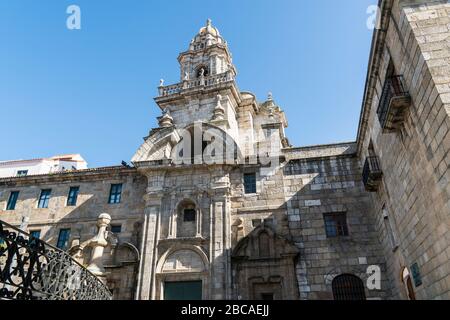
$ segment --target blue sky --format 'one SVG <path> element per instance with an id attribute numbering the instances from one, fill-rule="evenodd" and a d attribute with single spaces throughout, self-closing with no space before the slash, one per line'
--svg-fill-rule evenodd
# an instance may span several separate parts
<path id="1" fill-rule="evenodd" d="M 2 118 L 0 129 L 0 160 L 41 157 L 65 153 L 81 153 L 92 167 L 120 164 L 121 160 L 129 160 L 151 128 L 156 126 L 155 117 L 161 114 L 153 100 L 161 77 L 167 85 L 179 81 L 177 55 L 186 50 L 190 41 L 209 16 L 228 42 L 238 74 L 237 80 L 240 90 L 254 92 L 260 100 L 264 100 L 269 90 L 287 115 L 289 126 L 286 132 L 291 143 L 296 146 L 351 141 L 355 139 L 364 88 L 372 31 L 366 27 L 368 5 L 377 4 L 376 0 L 315 1 L 297 0 L 162 1 L 127 0 L 72 0 L 10 1 L 0 0 L 0 107 Z M 76 3 L 81 9 L 81 30 L 66 29 L 67 7 Z"/>

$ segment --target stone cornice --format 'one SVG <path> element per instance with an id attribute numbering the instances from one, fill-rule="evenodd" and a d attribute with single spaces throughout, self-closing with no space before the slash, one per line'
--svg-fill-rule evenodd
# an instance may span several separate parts
<path id="1" fill-rule="evenodd" d="M 122 166 L 113 166 L 109 167 L 103 167 L 83 170 L 79 170 L 37 175 L 32 175 L 21 177 L 14 177 L 0 178 L 0 186 L 19 185 L 33 185 L 45 183 L 59 183 L 67 181 L 84 181 L 101 180 L 105 178 L 113 178 L 116 176 L 139 175 L 138 171 L 134 168 Z"/>
<path id="2" fill-rule="evenodd" d="M 356 153 L 360 156 L 368 124 L 368 119 L 373 97 L 380 64 L 385 43 L 386 36 L 390 21 L 392 7 L 394 0 L 379 0 L 378 7 L 381 8 L 381 26 L 379 30 L 375 29 L 373 34 L 367 74 L 364 94 L 357 135 L 357 142 Z"/>

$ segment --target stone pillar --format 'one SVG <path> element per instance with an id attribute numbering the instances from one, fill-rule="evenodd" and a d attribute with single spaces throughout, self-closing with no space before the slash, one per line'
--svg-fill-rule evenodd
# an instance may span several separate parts
<path id="1" fill-rule="evenodd" d="M 216 300 L 231 299 L 231 262 L 230 258 L 231 242 L 231 235 L 230 216 L 231 212 L 229 202 L 229 177 L 226 175 L 217 178 L 212 187 L 214 191 L 212 198 L 211 211 L 211 248 L 210 256 L 211 266 L 211 299 Z"/>
<path id="2" fill-rule="evenodd" d="M 146 204 L 143 229 L 143 234 L 141 246 L 141 259 L 138 276 L 137 299 L 144 300 L 154 299 L 155 271 L 157 261 L 157 246 L 160 235 L 161 203 L 161 196 L 153 194 L 146 194 Z"/>

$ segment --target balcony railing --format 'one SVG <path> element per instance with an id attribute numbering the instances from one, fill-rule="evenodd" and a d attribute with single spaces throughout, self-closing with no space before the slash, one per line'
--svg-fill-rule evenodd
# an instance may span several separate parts
<path id="1" fill-rule="evenodd" d="M 377 112 L 382 129 L 389 132 L 398 130 L 404 119 L 405 110 L 411 105 L 411 98 L 404 85 L 404 81 L 403 76 L 399 75 L 400 76 L 393 76 L 386 79 L 380 99 L 380 101 Z"/>
<path id="2" fill-rule="evenodd" d="M 161 86 L 157 89 L 159 89 L 159 96 L 168 96 L 174 94 L 180 93 L 185 90 L 196 88 L 205 88 L 213 86 L 219 84 L 229 82 L 234 80 L 232 73 L 228 71 L 224 73 L 209 76 L 205 77 L 202 76 L 198 78 L 190 80 L 186 80 L 180 83 L 172 85 L 166 86 Z"/>
<path id="3" fill-rule="evenodd" d="M 69 254 L 8 224 L 0 220 L 0 299 L 17 300 L 111 300 L 112 294 L 104 284 L 93 274 L 72 258 Z"/>
<path id="4" fill-rule="evenodd" d="M 380 166 L 378 156 L 370 156 L 366 158 L 363 170 L 362 176 L 364 185 L 367 191 L 373 192 L 377 192 L 382 176 L 382 171 Z"/>

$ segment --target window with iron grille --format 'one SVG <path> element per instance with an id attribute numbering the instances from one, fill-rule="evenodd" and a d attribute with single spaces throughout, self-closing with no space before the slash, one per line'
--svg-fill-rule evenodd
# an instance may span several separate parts
<path id="1" fill-rule="evenodd" d="M 48 206 L 50 198 L 51 193 L 51 189 L 44 189 L 46 190 L 42 190 L 40 196 L 38 204 L 38 208 L 48 208 Z"/>
<path id="2" fill-rule="evenodd" d="M 335 300 L 364 300 L 366 299 L 364 283 L 360 278 L 354 275 L 350 274 L 343 274 L 334 278 L 332 282 L 332 287 L 333 295 Z"/>
<path id="3" fill-rule="evenodd" d="M 196 214 L 196 210 L 194 209 L 184 209 L 183 214 L 183 221 L 186 222 L 191 222 L 195 221 Z"/>
<path id="4" fill-rule="evenodd" d="M 70 187 L 70 188 L 67 200 L 67 206 L 76 206 L 78 194 L 79 192 L 79 187 L 77 186 L 75 187 Z"/>
<path id="5" fill-rule="evenodd" d="M 15 210 L 16 205 L 19 194 L 19 191 L 12 191 L 10 195 L 7 203 L 7 207 L 6 210 Z"/>
<path id="6" fill-rule="evenodd" d="M 346 217 L 346 213 L 328 213 L 324 215 L 325 229 L 327 237 L 330 238 L 342 236 L 348 236 L 348 230 Z"/>
<path id="7" fill-rule="evenodd" d="M 120 203 L 121 200 L 122 184 L 112 184 L 111 186 L 109 200 L 109 204 L 116 204 Z"/>
<path id="8" fill-rule="evenodd" d="M 57 248 L 64 250 L 66 250 L 68 245 L 68 243 L 70 236 L 70 229 L 66 228 L 68 229 L 61 229 L 59 233 L 57 244 Z"/>
<path id="9" fill-rule="evenodd" d="M 256 173 L 245 173 L 244 176 L 244 189 L 246 194 L 252 194 L 256 193 Z"/>

